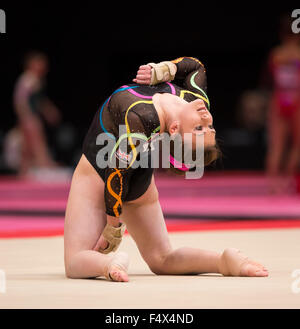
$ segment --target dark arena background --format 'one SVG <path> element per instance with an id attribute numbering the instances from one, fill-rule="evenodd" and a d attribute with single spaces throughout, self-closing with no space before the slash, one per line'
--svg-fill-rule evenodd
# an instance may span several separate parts
<path id="1" fill-rule="evenodd" d="M 0 4 L 6 15 L 6 33 L 0 33 L 0 251 L 0 274 L 6 279 L 0 285 L 0 308 L 299 308 L 300 303 L 299 285 L 296 281 L 300 265 L 299 257 L 300 247 L 300 189 L 299 162 L 292 173 L 286 173 L 283 169 L 293 145 L 291 137 L 287 137 L 281 166 L 276 176 L 269 175 L 266 163 L 268 152 L 274 145 L 270 137 L 270 102 L 273 85 L 270 81 L 269 59 L 271 51 L 281 43 L 280 23 L 285 16 L 291 17 L 294 8 L 273 8 L 258 10 L 251 6 L 234 10 L 227 8 L 203 9 L 200 4 L 175 4 L 166 9 L 143 3 L 133 11 L 125 5 L 106 6 L 89 2 L 78 5 L 48 2 L 27 2 Z M 160 169 L 155 174 L 161 205 L 173 246 L 187 245 L 221 251 L 227 246 L 236 246 L 250 256 L 265 264 L 270 273 L 269 278 L 227 278 L 220 275 L 178 276 L 155 276 L 141 257 L 130 235 L 126 233 L 120 248 L 131 256 L 131 264 L 129 270 L 130 282 L 120 287 L 104 280 L 73 280 L 65 278 L 63 258 L 64 217 L 72 174 L 82 154 L 82 143 L 95 113 L 101 105 L 118 87 L 132 82 L 140 65 L 170 60 L 184 56 L 196 57 L 205 65 L 208 79 L 208 94 L 222 157 L 206 169 L 203 177 L 198 180 L 188 180 Z M 14 103 L 16 83 L 23 72 L 24 57 L 31 51 L 40 51 L 48 57 L 49 71 L 46 77 L 46 93 L 60 113 L 61 119 L 54 125 L 41 121 L 49 151 L 57 166 L 53 169 L 34 166 L 24 176 L 20 172 L 23 145 Z M 300 121 L 292 120 L 289 125 L 300 128 Z M 140 299 L 141 290 L 148 298 Z"/>

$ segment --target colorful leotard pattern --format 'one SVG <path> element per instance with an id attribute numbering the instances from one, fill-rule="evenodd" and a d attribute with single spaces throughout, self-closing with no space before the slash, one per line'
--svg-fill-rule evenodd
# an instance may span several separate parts
<path id="1" fill-rule="evenodd" d="M 284 117 L 288 118 L 292 117 L 294 112 L 300 108 L 300 60 L 298 59 L 288 61 L 280 63 L 273 61 L 271 63 L 271 70 L 273 78 L 274 86 L 274 94 L 275 100 L 278 106 L 279 114 Z"/>
<path id="2" fill-rule="evenodd" d="M 198 98 L 202 99 L 210 110 L 210 104 L 207 95 L 206 73 L 204 66 L 198 59 L 190 57 L 182 57 L 171 61 L 177 65 L 177 72 L 174 81 L 162 83 L 154 86 L 150 86 L 135 84 L 124 85 L 114 91 L 110 97 L 106 99 L 97 112 L 86 136 L 83 147 L 83 153 L 105 182 L 105 197 L 106 213 L 111 216 L 117 217 L 121 215 L 123 202 L 136 199 L 146 191 L 151 182 L 153 168 L 133 168 L 133 162 L 147 156 L 150 162 L 150 152 L 138 152 L 137 148 L 139 141 L 144 143 L 143 146 L 148 145 L 159 135 L 160 125 L 159 118 L 152 100 L 153 95 L 157 93 L 168 93 L 176 95 L 188 101 L 192 101 Z M 115 156 L 116 166 L 112 167 L 100 168 L 97 164 L 97 154 L 104 145 L 96 145 L 96 140 L 99 133 L 103 133 L 115 142 L 113 150 L 106 156 L 112 161 Z M 125 125 L 126 131 L 120 135 L 119 130 L 119 125 Z M 121 145 L 125 141 L 126 149 Z M 147 151 L 147 147 L 143 147 L 143 151 Z M 122 161 L 123 167 L 119 166 Z"/>

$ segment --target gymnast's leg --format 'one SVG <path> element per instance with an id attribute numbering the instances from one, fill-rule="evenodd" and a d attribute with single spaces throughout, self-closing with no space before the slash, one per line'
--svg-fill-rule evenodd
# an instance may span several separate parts
<path id="1" fill-rule="evenodd" d="M 212 273 L 220 273 L 224 275 L 249 276 L 268 276 L 267 272 L 262 265 L 249 260 L 236 249 L 228 248 L 221 254 L 213 251 L 184 247 L 174 250 L 171 246 L 161 208 L 159 203 L 157 190 L 153 178 L 150 186 L 144 195 L 138 199 L 134 201 L 124 203 L 121 218 L 126 223 L 128 231 L 136 242 L 142 256 L 152 271 L 157 274 L 189 274 Z"/>
<path id="2" fill-rule="evenodd" d="M 106 219 L 104 199 L 104 183 L 94 169 L 83 155 L 74 173 L 66 211 L 64 237 L 65 259 L 65 268 L 66 276 L 70 278 L 92 278 L 100 276 L 104 276 L 115 281 L 128 281 L 128 277 L 126 272 L 128 265 L 128 257 L 126 253 L 104 254 L 100 253 L 94 249 L 106 224 Z"/>

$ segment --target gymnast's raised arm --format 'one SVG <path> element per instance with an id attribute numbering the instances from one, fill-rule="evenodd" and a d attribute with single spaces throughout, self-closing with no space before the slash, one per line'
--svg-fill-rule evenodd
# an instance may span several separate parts
<path id="1" fill-rule="evenodd" d="M 174 80 L 184 88 L 201 96 L 206 102 L 209 108 L 209 104 L 207 94 L 207 84 L 206 71 L 204 65 L 197 58 L 191 57 L 181 57 L 174 60 L 161 62 L 157 64 L 153 63 L 149 63 L 145 65 L 140 66 L 133 82 L 146 85 L 155 85 L 164 82 L 169 82 Z"/>

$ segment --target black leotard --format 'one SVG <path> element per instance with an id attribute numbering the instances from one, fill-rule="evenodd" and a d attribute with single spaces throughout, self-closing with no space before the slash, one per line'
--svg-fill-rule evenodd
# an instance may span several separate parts
<path id="1" fill-rule="evenodd" d="M 118 89 L 105 101 L 95 115 L 93 121 L 85 138 L 83 146 L 83 153 L 101 177 L 105 183 L 105 197 L 106 213 L 111 216 L 119 217 L 122 210 L 122 203 L 125 201 L 133 200 L 145 193 L 150 184 L 153 172 L 153 168 L 132 168 L 132 164 L 135 159 L 139 159 L 140 154 L 136 154 L 134 145 L 130 139 L 131 134 L 143 134 L 149 142 L 152 135 L 159 132 L 160 128 L 160 124 L 158 115 L 152 101 L 153 95 L 157 93 L 170 93 L 179 96 L 189 102 L 201 97 L 206 102 L 209 110 L 209 102 L 206 93 L 206 75 L 204 66 L 198 59 L 190 57 L 182 57 L 171 61 L 177 65 L 177 72 L 175 78 L 176 84 L 168 82 L 159 84 L 155 86 L 148 86 L 136 84 L 129 84 Z M 98 135 L 103 132 L 117 144 L 112 154 L 116 159 L 116 164 L 115 168 L 99 168 L 96 159 L 98 153 L 105 145 L 96 145 L 96 140 Z M 122 151 L 118 141 L 128 139 L 129 149 Z M 127 133 L 119 137 L 119 125 L 125 125 Z M 120 162 L 127 163 L 126 168 L 120 168 Z M 179 83 L 182 87 L 178 86 Z"/>

